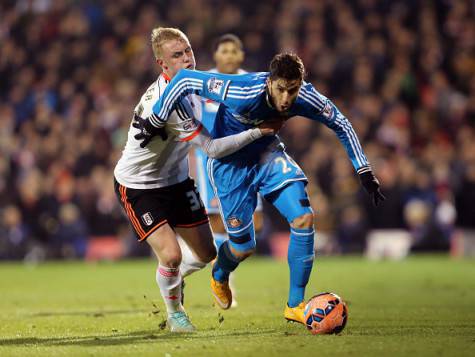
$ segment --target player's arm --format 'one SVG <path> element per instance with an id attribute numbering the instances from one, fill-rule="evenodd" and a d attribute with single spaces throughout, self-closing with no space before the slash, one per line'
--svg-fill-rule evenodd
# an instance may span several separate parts
<path id="1" fill-rule="evenodd" d="M 153 126 L 158 127 L 163 126 L 166 122 L 175 105 L 181 101 L 186 96 L 193 93 L 198 95 L 203 98 L 210 99 L 216 102 L 223 103 L 225 100 L 227 91 L 231 81 L 231 76 L 217 73 L 212 73 L 200 71 L 181 69 L 174 77 L 167 86 L 165 90 L 158 100 L 153 106 L 152 110 L 153 112 L 148 118 Z"/>
<path id="2" fill-rule="evenodd" d="M 321 122 L 334 131 L 340 141 L 344 147 L 357 173 L 364 188 L 371 196 L 375 205 L 386 198 L 380 193 L 379 182 L 373 173 L 369 162 L 365 155 L 358 138 L 350 122 L 329 99 L 317 92 L 311 84 L 307 83 L 302 86 L 299 94 L 297 106 L 299 112 L 298 114 Z"/>
<path id="3" fill-rule="evenodd" d="M 142 132 L 134 137 L 139 140 L 142 140 L 141 146 L 145 147 L 152 137 L 160 133 L 159 128 L 163 127 L 168 120 L 170 114 L 181 101 L 184 97 L 192 93 L 204 98 L 210 99 L 216 102 L 223 103 L 229 107 L 238 111 L 244 110 L 254 98 L 264 91 L 265 81 L 248 75 L 230 75 L 182 69 L 178 72 L 167 86 L 160 98 L 152 107 L 152 114 L 142 122 L 138 128 Z"/>
<path id="4" fill-rule="evenodd" d="M 213 158 L 220 158 L 231 154 L 263 136 L 270 135 L 275 135 L 282 126 L 282 120 L 267 121 L 262 123 L 256 128 L 252 128 L 236 134 L 225 137 L 213 139 L 201 122 L 194 117 L 191 107 L 186 100 L 177 105 L 177 110 L 172 113 L 166 127 L 175 136 L 178 141 L 188 142 L 202 149 L 207 156 Z"/>
<path id="5" fill-rule="evenodd" d="M 275 131 L 267 132 L 259 128 L 252 128 L 240 133 L 220 138 L 213 139 L 205 127 L 200 124 L 199 128 L 192 134 L 188 137 L 180 140 L 189 142 L 194 146 L 199 147 L 209 158 L 221 158 L 231 154 L 239 150 L 245 146 L 265 135 L 274 135 Z"/>

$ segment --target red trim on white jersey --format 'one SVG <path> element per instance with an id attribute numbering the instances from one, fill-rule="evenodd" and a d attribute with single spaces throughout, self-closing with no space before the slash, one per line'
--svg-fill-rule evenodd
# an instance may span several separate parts
<path id="1" fill-rule="evenodd" d="M 164 72 L 161 73 L 161 74 L 166 81 L 171 81 L 171 78 Z"/>
<path id="2" fill-rule="evenodd" d="M 197 136 L 202 131 L 203 127 L 203 126 L 201 123 L 199 126 L 193 133 L 186 137 L 179 140 L 179 141 L 186 142 L 191 140 Z"/>

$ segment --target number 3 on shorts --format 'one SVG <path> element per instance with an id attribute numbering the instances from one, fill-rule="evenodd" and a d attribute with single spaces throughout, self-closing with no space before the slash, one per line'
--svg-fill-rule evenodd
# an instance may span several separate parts
<path id="1" fill-rule="evenodd" d="M 195 190 L 191 190 L 185 193 L 188 198 L 190 203 L 190 208 L 193 212 L 194 211 L 198 210 L 203 207 L 203 204 L 198 194 Z"/>

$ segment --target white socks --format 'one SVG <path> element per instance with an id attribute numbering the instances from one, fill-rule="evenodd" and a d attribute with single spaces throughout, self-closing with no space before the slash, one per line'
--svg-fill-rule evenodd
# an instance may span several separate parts
<path id="1" fill-rule="evenodd" d="M 197 259 L 185 241 L 180 237 L 177 238 L 182 252 L 182 260 L 179 268 L 170 268 L 159 264 L 156 273 L 156 280 L 167 309 L 168 314 L 179 311 L 185 311 L 181 303 L 182 297 L 182 284 L 183 278 L 196 271 L 200 270 L 206 266 L 206 264 Z"/>
<path id="2" fill-rule="evenodd" d="M 186 242 L 179 236 L 178 241 L 180 246 L 182 254 L 182 260 L 180 266 L 180 273 L 183 278 L 195 272 L 204 268 L 206 264 L 197 259 L 191 250 Z"/>
<path id="3" fill-rule="evenodd" d="M 163 266 L 159 264 L 156 273 L 156 280 L 167 309 L 168 314 L 180 311 L 185 311 L 181 303 L 182 295 L 182 286 L 181 288 L 182 279 L 179 268 L 172 268 Z"/>

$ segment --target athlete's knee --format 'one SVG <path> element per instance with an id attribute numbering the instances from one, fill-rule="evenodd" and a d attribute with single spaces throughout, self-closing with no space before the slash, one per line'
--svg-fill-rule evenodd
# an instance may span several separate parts
<path id="1" fill-rule="evenodd" d="M 234 256 L 240 260 L 244 260 L 255 252 L 256 244 L 253 229 L 244 233 L 238 234 L 240 235 L 229 233 L 229 246 L 231 251 Z"/>
<path id="2" fill-rule="evenodd" d="M 166 245 L 162 247 L 161 248 L 157 255 L 159 258 L 160 264 L 171 268 L 177 268 L 181 264 L 182 256 L 181 250 L 178 245 L 173 245 L 169 244 L 171 245 Z"/>
<path id="3" fill-rule="evenodd" d="M 204 251 L 202 253 L 201 251 L 198 257 L 200 261 L 204 263 L 208 263 L 212 261 L 212 260 L 216 258 L 217 252 L 216 248 L 213 243 Z"/>
<path id="4" fill-rule="evenodd" d="M 295 218 L 291 223 L 291 227 L 299 229 L 305 229 L 312 228 L 314 224 L 314 214 L 313 212 L 309 212 Z"/>
<path id="5" fill-rule="evenodd" d="M 165 224 L 147 238 L 146 242 L 149 244 L 161 265 L 166 266 L 171 268 L 175 268 L 179 266 L 182 259 L 182 255 L 180 247 L 176 242 L 176 236 L 174 231 L 166 224 Z"/>
<path id="6" fill-rule="evenodd" d="M 160 262 L 161 265 L 172 268 L 177 268 L 180 266 L 182 258 L 181 252 L 178 250 L 179 251 L 173 250 L 164 250 L 161 255 Z"/>
<path id="7" fill-rule="evenodd" d="M 230 250 L 235 257 L 241 261 L 245 260 L 247 258 L 252 255 L 255 251 L 256 250 L 255 247 L 251 249 L 243 250 L 238 250 L 231 245 L 230 246 Z"/>

